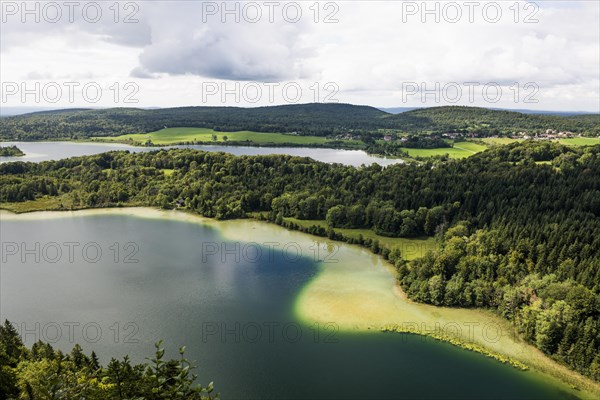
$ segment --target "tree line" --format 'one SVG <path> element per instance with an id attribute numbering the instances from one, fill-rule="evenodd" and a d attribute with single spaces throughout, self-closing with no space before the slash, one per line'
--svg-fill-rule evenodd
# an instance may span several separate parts
<path id="1" fill-rule="evenodd" d="M 402 147 L 409 148 L 429 149 L 440 148 L 451 148 L 452 146 L 450 143 L 444 140 L 440 137 L 435 135 L 429 136 L 423 136 L 411 135 L 402 140 Z"/>
<path id="2" fill-rule="evenodd" d="M 14 157 L 19 156 L 23 156 L 26 154 L 16 146 L 14 145 L 12 146 L 0 146 L 0 156 Z"/>

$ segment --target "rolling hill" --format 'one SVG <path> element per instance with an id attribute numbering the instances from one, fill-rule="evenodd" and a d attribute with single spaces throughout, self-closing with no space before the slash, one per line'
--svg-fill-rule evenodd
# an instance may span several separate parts
<path id="1" fill-rule="evenodd" d="M 532 133 L 544 131 L 550 129 L 561 131 L 569 131 L 588 134 L 597 136 L 600 132 L 600 115 L 592 114 L 565 116 L 538 114 L 528 114 L 512 111 L 490 109 L 474 107 L 450 106 L 418 109 L 390 116 L 386 119 L 389 125 L 411 133 L 437 133 L 452 132 L 477 133 L 484 136 L 515 133 L 523 131 Z"/>
<path id="2" fill-rule="evenodd" d="M 110 109 L 87 109 L 47 111 L 3 118 L 0 122 L 0 140 L 31 140 L 83 138 L 153 132 L 161 129 L 187 127 L 212 129 L 223 132 L 247 131 L 281 133 L 294 133 L 304 136 L 332 136 L 350 133 L 354 135 L 381 137 L 386 132 L 418 134 L 453 132 L 473 132 L 485 136 L 508 134 L 521 131 L 534 132 L 543 132 L 547 129 L 571 131 L 589 136 L 600 135 L 600 114 L 569 116 L 533 115 L 516 112 L 457 106 L 418 109 L 398 114 L 390 114 L 372 107 L 346 104 L 322 104 L 312 103 L 252 108 L 228 107 L 186 107 L 159 109 L 116 108 Z"/>

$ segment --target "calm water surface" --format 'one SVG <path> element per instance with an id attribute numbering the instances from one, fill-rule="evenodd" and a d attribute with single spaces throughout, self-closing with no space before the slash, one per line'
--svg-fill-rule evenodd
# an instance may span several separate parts
<path id="1" fill-rule="evenodd" d="M 263 243 L 261 247 L 224 240 L 216 228 L 166 219 L 148 219 L 119 215 L 98 215 L 43 220 L 3 221 L 0 226 L 4 257 L 0 272 L 0 318 L 14 321 L 29 344 L 41 338 L 68 352 L 76 341 L 88 352 L 96 349 L 103 361 L 128 354 L 138 363 L 153 352 L 153 342 L 164 337 L 168 355 L 176 358 L 178 346 L 187 345 L 187 356 L 199 365 L 199 380 L 204 384 L 213 379 L 223 399 L 252 398 L 366 398 L 554 399 L 568 398 L 567 394 L 525 373 L 477 354 L 420 336 L 374 333 L 353 334 L 336 332 L 334 326 L 307 326 L 296 320 L 293 310 L 296 295 L 323 267 L 306 254 L 298 259 L 294 253 L 274 250 Z"/>
<path id="2" fill-rule="evenodd" d="M 403 160 L 373 156 L 359 150 L 349 150 L 313 148 L 279 147 L 224 146 L 214 145 L 187 145 L 163 147 L 137 147 L 124 144 L 98 143 L 56 142 L 1 142 L 0 146 L 10 146 L 15 145 L 21 149 L 26 155 L 22 157 L 0 157 L 0 162 L 23 161 L 29 161 L 36 162 L 61 159 L 70 157 L 96 154 L 116 150 L 127 150 L 131 152 L 143 152 L 169 148 L 191 148 L 199 150 L 231 153 L 235 155 L 253 155 L 286 154 L 295 156 L 310 157 L 318 161 L 333 163 L 340 163 L 348 165 L 359 166 L 363 164 L 368 165 L 375 163 L 385 166 L 401 162 Z"/>

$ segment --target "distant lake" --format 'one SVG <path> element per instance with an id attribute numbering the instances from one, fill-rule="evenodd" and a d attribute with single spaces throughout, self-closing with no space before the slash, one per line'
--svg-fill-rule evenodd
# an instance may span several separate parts
<path id="1" fill-rule="evenodd" d="M 78 156 L 91 155 L 115 150 L 135 152 L 144 152 L 168 148 L 189 148 L 206 151 L 230 153 L 236 155 L 256 155 L 285 154 L 294 156 L 309 157 L 315 160 L 330 163 L 339 163 L 352 166 L 369 165 L 376 163 L 383 166 L 404 162 L 400 159 L 387 158 L 370 155 L 360 150 L 328 149 L 322 148 L 276 147 L 231 146 L 213 145 L 180 145 L 164 147 L 140 147 L 116 143 L 64 142 L 0 142 L 0 146 L 10 146 L 15 145 L 23 151 L 26 155 L 22 157 L 0 157 L 0 162 L 23 161 L 37 162 L 60 159 Z"/>
<path id="2" fill-rule="evenodd" d="M 443 398 L 480 399 L 568 399 L 570 395 L 532 375 L 478 354 L 419 336 L 401 334 L 336 332 L 334 327 L 312 325 L 299 321 L 294 311 L 297 294 L 326 266 L 310 254 L 299 254 L 293 250 L 300 234 L 286 231 L 280 227 L 252 222 L 226 221 L 217 226 L 173 220 L 166 218 L 155 219 L 109 213 L 84 216 L 65 213 L 59 218 L 29 219 L 25 216 L 3 220 L 0 229 L 3 244 L 15 243 L 28 249 L 27 253 L 8 252 L 0 270 L 0 317 L 14 322 L 30 346 L 36 339 L 43 339 L 66 352 L 79 342 L 88 354 L 95 349 L 105 363 L 113 356 L 119 358 L 129 353 L 137 363 L 152 354 L 154 341 L 164 338 L 169 357 L 177 357 L 177 346 L 187 345 L 186 356 L 197 363 L 200 383 L 206 384 L 212 379 L 223 399 L 290 398 L 357 398 L 436 399 Z M 342 259 L 360 260 L 367 269 L 381 268 L 375 257 L 345 244 L 336 255 Z M 234 230 L 260 242 L 252 246 L 226 238 L 227 229 Z M 272 250 L 265 248 L 267 238 Z"/>

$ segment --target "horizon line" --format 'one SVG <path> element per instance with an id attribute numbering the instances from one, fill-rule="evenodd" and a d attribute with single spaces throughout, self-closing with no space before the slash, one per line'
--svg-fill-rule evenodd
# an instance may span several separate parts
<path id="1" fill-rule="evenodd" d="M 91 107 L 79 106 L 63 107 L 41 106 L 4 106 L 0 105 L 0 116 L 14 116 L 47 111 L 78 110 L 128 109 L 156 110 L 163 109 L 204 107 L 211 108 L 227 107 L 249 109 L 256 108 L 277 107 L 299 105 L 348 105 L 362 107 L 371 107 L 387 113 L 396 114 L 418 109 L 425 109 L 445 107 L 460 107 L 485 109 L 499 111 L 506 111 L 519 112 L 525 114 L 536 114 L 540 113 L 553 114 L 581 114 L 600 115 L 600 111 L 570 110 L 533 109 L 519 108 L 489 107 L 475 105 L 467 105 L 449 104 L 426 106 L 376 106 L 365 104 L 358 104 L 338 102 L 324 103 L 308 102 L 310 103 L 278 104 L 249 106 L 247 105 L 231 105 L 227 104 L 219 105 L 189 105 L 167 106 L 103 106 Z M 5 111 L 14 111 L 5 115 Z M 391 110 L 402 110 L 397 112 Z M 22 112 L 15 112 L 18 110 Z"/>

